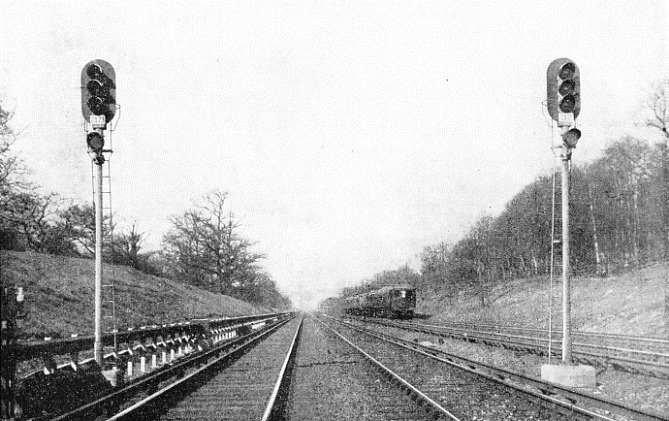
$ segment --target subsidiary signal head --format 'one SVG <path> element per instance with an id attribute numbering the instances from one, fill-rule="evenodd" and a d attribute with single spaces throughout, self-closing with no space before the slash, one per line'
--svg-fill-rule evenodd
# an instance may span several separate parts
<path id="1" fill-rule="evenodd" d="M 105 124 L 114 118 L 116 110 L 115 89 L 115 72 L 113 66 L 104 60 L 96 59 L 88 63 L 83 67 L 81 75 L 82 103 L 82 114 L 86 122 L 91 122 L 91 115 L 105 118 Z"/>
<path id="2" fill-rule="evenodd" d="M 87 134 L 87 144 L 90 152 L 93 152 L 97 154 L 101 153 L 103 149 L 104 145 L 104 138 L 102 134 L 97 131 L 92 131 Z"/>
<path id="3" fill-rule="evenodd" d="M 571 126 L 580 113 L 581 104 L 580 93 L 580 72 L 578 66 L 571 60 L 567 58 L 560 58 L 553 61 L 549 66 L 547 72 L 547 104 L 549 113 L 552 119 L 558 122 L 558 126 Z"/>
<path id="4" fill-rule="evenodd" d="M 581 137 L 581 131 L 576 128 L 571 128 L 571 129 L 562 134 L 562 138 L 565 145 L 570 149 L 576 148 L 578 141 Z"/>

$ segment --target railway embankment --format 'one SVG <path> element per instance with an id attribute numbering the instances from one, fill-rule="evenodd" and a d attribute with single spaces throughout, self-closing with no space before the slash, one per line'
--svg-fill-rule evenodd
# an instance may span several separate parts
<path id="1" fill-rule="evenodd" d="M 54 338 L 65 337 L 75 334 L 92 336 L 94 328 L 94 260 L 59 256 L 30 252 L 1 251 L 2 276 L 3 282 L 24 287 L 26 317 L 20 321 L 20 337 L 41 339 L 45 336 Z M 117 326 L 121 329 L 207 317 L 251 315 L 268 311 L 231 297 L 216 294 L 171 280 L 149 275 L 125 266 L 103 264 L 104 282 L 114 281 Z"/>
<path id="2" fill-rule="evenodd" d="M 665 306 L 669 296 L 669 261 L 603 278 L 573 276 L 572 281 L 572 327 L 577 330 L 648 336 L 669 337 L 669 315 Z M 552 308 L 553 327 L 560 327 L 562 320 L 561 302 L 562 298 L 562 282 L 560 277 L 554 278 L 551 290 L 549 277 L 538 277 L 527 279 L 520 279 L 460 292 L 450 295 L 419 292 L 416 312 L 431 315 L 430 321 L 466 321 L 529 326 L 547 329 L 549 323 L 549 309 Z"/>

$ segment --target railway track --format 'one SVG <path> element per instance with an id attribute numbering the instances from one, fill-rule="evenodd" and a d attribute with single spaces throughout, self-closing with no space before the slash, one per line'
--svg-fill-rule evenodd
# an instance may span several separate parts
<path id="1" fill-rule="evenodd" d="M 59 421 L 72 420 L 159 420 L 161 415 L 170 416 L 164 411 L 175 406 L 211 380 L 222 370 L 241 361 L 258 346 L 263 345 L 280 332 L 285 336 L 286 325 L 296 326 L 296 319 L 286 319 L 265 325 L 259 326 L 248 333 L 207 350 L 172 362 L 132 383 L 119 387 L 101 398 L 58 416 L 38 417 L 36 421 L 45 420 Z M 196 412 L 207 405 L 202 406 L 195 405 L 192 410 Z M 188 419 L 198 419 L 189 416 L 183 415 Z M 273 395 L 268 394 L 268 399 Z"/>
<path id="2" fill-rule="evenodd" d="M 154 420 L 158 419 L 167 421 L 190 420 L 271 420 L 280 418 L 285 400 L 280 395 L 286 388 L 285 382 L 290 371 L 289 366 L 294 355 L 302 324 L 302 319 L 293 319 L 274 331 L 260 342 L 250 346 L 241 347 L 228 354 L 213 361 L 164 388 L 150 395 L 106 420 L 108 421 L 125 420 Z"/>
<path id="3" fill-rule="evenodd" d="M 377 366 L 356 348 L 339 337 L 329 328 L 314 318 L 307 318 L 295 366 L 287 413 L 285 419 L 296 420 L 414 420 L 418 421 L 431 420 L 439 413 L 436 407 L 433 413 L 425 410 L 430 405 L 394 379 L 389 381 L 383 378 L 384 371 Z"/>
<path id="4" fill-rule="evenodd" d="M 379 335 L 369 330 L 341 320 L 326 318 L 328 325 L 336 324 L 338 330 L 344 329 L 349 341 L 362 349 L 384 367 L 397 375 L 401 376 L 427 399 L 444 410 L 440 415 L 443 419 L 458 420 L 506 419 L 539 420 L 567 420 L 592 419 L 593 414 L 571 404 L 508 384 L 467 367 L 460 366 Z"/>
<path id="5" fill-rule="evenodd" d="M 669 379 L 669 341 L 656 338 L 647 338 L 619 335 L 579 332 L 574 335 L 573 344 L 573 357 L 576 362 L 600 366 L 609 366 L 622 371 L 665 379 Z M 548 353 L 548 332 L 541 329 L 493 326 L 479 326 L 471 324 L 448 324 L 442 325 L 418 323 L 414 321 L 395 321 L 379 319 L 366 319 L 367 322 L 438 336 L 488 344 L 545 355 Z M 551 355 L 558 357 L 561 353 L 561 332 L 554 333 L 551 345 Z"/>
<path id="6" fill-rule="evenodd" d="M 294 419 L 305 420 L 355 419 L 376 420 L 421 420 L 436 419 L 459 420 L 503 419 L 542 420 L 606 420 L 669 421 L 664 417 L 642 412 L 510 372 L 487 366 L 339 320 L 309 318 L 288 320 L 238 342 L 224 350 L 213 350 L 189 361 L 177 362 L 169 376 L 144 379 L 148 384 L 122 403 L 112 396 L 72 413 L 54 419 L 136 420 L 256 420 L 269 421 Z M 128 393 L 125 387 L 115 393 Z M 609 413 L 623 418 L 608 417 Z M 142 382 L 131 386 L 138 388 Z"/>
<path id="7" fill-rule="evenodd" d="M 665 353 L 669 352 L 669 340 L 657 337 L 652 337 L 633 335 L 616 334 L 600 332 L 586 332 L 574 330 L 572 334 L 573 339 L 585 344 L 592 344 L 623 348 L 629 348 L 651 352 L 661 353 Z M 528 336 L 544 338 L 547 340 L 549 333 L 548 329 L 544 329 L 510 325 L 478 324 L 462 322 L 451 322 L 443 325 L 456 329 L 462 329 L 470 331 L 493 332 L 503 334 L 512 334 L 522 336 Z M 551 336 L 554 341 L 560 341 L 563 333 L 559 328 L 551 331 Z"/>
<path id="8" fill-rule="evenodd" d="M 665 415 L 646 412 L 618 403 L 572 389 L 565 388 L 517 373 L 483 364 L 455 355 L 409 341 L 403 340 L 337 319 L 338 324 L 345 325 L 370 338 L 365 342 L 373 346 L 382 342 L 391 342 L 404 349 L 410 349 L 418 355 L 452 366 L 513 389 L 512 394 L 524 394 L 529 399 L 537 402 L 539 406 L 555 405 L 555 409 L 568 416 L 566 419 L 598 419 L 607 420 L 614 419 L 637 420 L 669 420 Z M 415 360 L 406 354 L 405 361 L 413 361 L 413 365 L 424 366 L 423 373 L 431 367 L 432 373 L 443 373 L 445 368 Z M 491 396 L 503 395 L 492 387 L 490 391 L 478 392 L 470 389 L 470 395 L 464 395 L 462 399 L 467 399 L 471 396 L 485 396 L 485 400 L 489 405 Z M 450 388 L 457 383 L 448 378 L 442 379 L 441 386 L 442 394 L 444 387 Z M 509 419 L 544 419 L 540 417 L 534 418 L 526 414 L 517 414 Z M 504 415 L 495 414 L 491 415 L 482 415 L 483 419 L 507 419 Z M 391 356 L 389 365 L 398 364 L 402 370 L 401 360 Z M 482 419 L 479 415 L 464 415 L 463 419 Z M 475 401 L 464 407 L 465 412 L 469 407 L 476 408 Z M 377 352 L 383 355 L 389 352 L 381 349 Z M 417 377 L 420 383 L 422 374 L 418 372 Z M 485 383 L 478 380 L 473 383 Z M 507 403 L 502 406 L 511 407 Z M 461 384 L 468 384 L 466 380 Z M 457 400 L 451 397 L 450 401 Z"/>

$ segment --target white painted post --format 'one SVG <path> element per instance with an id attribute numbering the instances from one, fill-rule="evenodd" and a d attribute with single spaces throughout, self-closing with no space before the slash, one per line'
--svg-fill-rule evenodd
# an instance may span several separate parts
<path id="1" fill-rule="evenodd" d="M 94 300 L 94 357 L 97 363 L 101 366 L 103 362 L 102 327 L 102 258 L 103 238 L 102 234 L 103 216 L 102 202 L 103 198 L 102 189 L 103 183 L 102 179 L 103 173 L 102 167 L 104 160 L 101 153 L 94 161 L 96 169 L 95 219 L 95 265 Z"/>

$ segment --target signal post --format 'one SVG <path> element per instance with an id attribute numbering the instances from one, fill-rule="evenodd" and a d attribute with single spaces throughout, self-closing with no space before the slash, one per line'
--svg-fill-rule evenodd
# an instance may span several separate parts
<path id="1" fill-rule="evenodd" d="M 86 138 L 88 150 L 96 169 L 95 174 L 96 193 L 95 198 L 95 225 L 96 229 L 95 262 L 95 292 L 94 296 L 95 306 L 94 354 L 96 362 L 101 365 L 103 361 L 102 326 L 102 262 L 103 240 L 103 209 L 102 205 L 103 195 L 102 189 L 103 167 L 105 160 L 104 153 L 112 151 L 104 149 L 104 131 L 107 127 L 107 123 L 113 119 L 116 111 L 115 90 L 115 72 L 111 64 L 103 60 L 97 59 L 86 64 L 82 70 L 81 76 L 82 94 L 82 114 L 87 124 L 87 134 Z"/>
<path id="2" fill-rule="evenodd" d="M 580 72 L 576 63 L 567 58 L 559 58 L 552 61 L 547 70 L 547 105 L 550 116 L 556 122 L 560 131 L 561 143 L 553 146 L 561 149 L 561 179 L 562 187 L 561 191 L 562 239 L 562 274 L 563 282 L 562 306 L 563 312 L 562 365 L 544 364 L 541 369 L 542 379 L 571 387 L 595 387 L 595 371 L 593 367 L 582 365 L 574 366 L 572 356 L 572 346 L 570 262 L 569 207 L 569 176 L 571 156 L 581 135 L 581 131 L 575 127 L 575 120 L 579 115 L 581 106 L 580 85 Z"/>

